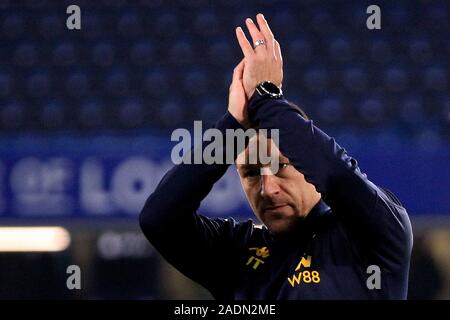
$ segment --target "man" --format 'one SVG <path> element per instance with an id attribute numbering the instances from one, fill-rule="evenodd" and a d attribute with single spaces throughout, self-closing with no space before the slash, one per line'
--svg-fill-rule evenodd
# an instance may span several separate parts
<path id="1" fill-rule="evenodd" d="M 252 221 L 238 223 L 231 219 L 211 219 L 196 213 L 200 203 L 227 170 L 226 164 L 180 164 L 171 169 L 164 177 L 146 203 L 139 218 L 143 232 L 156 249 L 172 264 L 183 273 L 207 288 L 217 299 L 405 299 L 407 295 L 407 284 L 412 241 L 411 227 L 406 211 L 392 193 L 376 186 L 362 173 L 354 159 L 332 139 L 283 99 L 281 92 L 283 73 L 281 50 L 262 14 L 257 15 L 257 25 L 247 18 L 246 23 L 254 44 L 252 48 L 241 28 L 236 28 L 236 35 L 245 58 L 235 69 L 230 90 L 228 111 L 214 126 L 220 130 L 254 127 L 279 130 L 279 146 L 270 138 L 260 134 L 252 139 L 268 139 L 270 153 L 279 150 L 279 170 L 274 174 L 264 174 L 267 165 L 249 163 L 248 159 L 252 151 L 247 148 L 240 156 L 243 160 L 237 166 L 242 185 L 251 207 L 264 226 L 258 229 Z"/>

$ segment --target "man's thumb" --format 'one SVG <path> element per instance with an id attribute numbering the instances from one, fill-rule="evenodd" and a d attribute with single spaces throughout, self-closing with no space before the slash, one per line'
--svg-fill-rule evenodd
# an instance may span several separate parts
<path id="1" fill-rule="evenodd" d="M 244 65 L 244 59 L 242 59 L 240 63 L 235 67 L 233 73 L 233 77 L 232 82 L 234 83 L 238 83 L 241 78 L 242 80 L 243 75 Z"/>

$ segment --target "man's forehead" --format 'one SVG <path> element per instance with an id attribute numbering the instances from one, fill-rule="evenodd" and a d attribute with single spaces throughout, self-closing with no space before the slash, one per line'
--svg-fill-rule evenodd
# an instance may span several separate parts
<path id="1" fill-rule="evenodd" d="M 289 159 L 280 152 L 277 145 L 270 139 L 264 136 L 257 135 L 251 138 L 246 148 L 237 156 L 236 161 L 236 166 L 255 165 L 261 165 L 261 158 L 274 157 L 278 158 L 279 163 L 284 163 L 289 162 Z"/>

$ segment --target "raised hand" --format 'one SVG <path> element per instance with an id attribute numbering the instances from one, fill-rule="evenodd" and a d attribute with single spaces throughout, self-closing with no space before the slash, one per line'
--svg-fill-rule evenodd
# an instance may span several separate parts
<path id="1" fill-rule="evenodd" d="M 248 128 L 249 126 L 247 107 L 248 101 L 243 85 L 244 59 L 234 68 L 232 82 L 229 88 L 229 97 L 228 110 L 231 114 L 243 127 Z"/>
<path id="2" fill-rule="evenodd" d="M 274 36 L 266 20 L 262 14 L 257 14 L 257 25 L 249 18 L 246 19 L 246 25 L 253 41 L 254 47 L 248 41 L 241 27 L 236 28 L 236 36 L 244 56 L 243 84 L 247 97 L 250 98 L 253 94 L 257 85 L 265 81 L 270 81 L 281 87 L 283 78 L 283 67 L 281 51 L 279 43 L 275 40 Z M 261 39 L 264 42 L 261 44 Z"/>

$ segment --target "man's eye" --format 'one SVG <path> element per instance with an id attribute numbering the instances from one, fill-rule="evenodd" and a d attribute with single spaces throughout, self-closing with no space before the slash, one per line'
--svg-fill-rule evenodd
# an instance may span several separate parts
<path id="1" fill-rule="evenodd" d="M 289 167 L 290 164 L 288 163 L 280 163 L 279 165 L 279 169 L 277 173 L 277 176 L 283 173 L 284 171 L 285 173 L 285 169 Z"/>
<path id="2" fill-rule="evenodd" d="M 255 177 L 260 175 L 260 170 L 259 168 L 257 169 L 252 169 L 245 171 L 244 176 L 245 177 Z"/>

